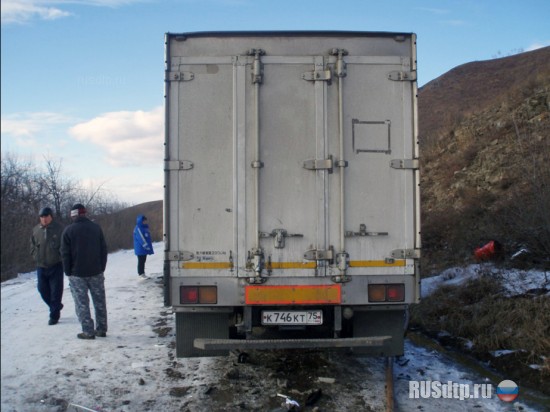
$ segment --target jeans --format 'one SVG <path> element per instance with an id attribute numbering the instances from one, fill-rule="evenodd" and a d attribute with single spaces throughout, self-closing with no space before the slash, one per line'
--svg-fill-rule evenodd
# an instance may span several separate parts
<path id="1" fill-rule="evenodd" d="M 57 321 L 60 316 L 60 312 L 63 306 L 62 304 L 62 300 L 64 285 L 63 267 L 61 261 L 59 263 L 47 268 L 39 267 L 37 269 L 37 288 L 44 302 L 49 306 L 50 312 L 50 319 Z"/>

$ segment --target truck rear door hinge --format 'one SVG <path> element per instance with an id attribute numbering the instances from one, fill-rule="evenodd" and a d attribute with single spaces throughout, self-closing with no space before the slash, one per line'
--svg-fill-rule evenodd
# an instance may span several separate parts
<path id="1" fill-rule="evenodd" d="M 390 166 L 395 169 L 412 169 L 414 170 L 419 169 L 419 160 L 417 159 L 395 159 L 390 161 Z"/>
<path id="2" fill-rule="evenodd" d="M 261 57 L 266 54 L 265 50 L 261 49 L 250 49 L 246 52 L 248 56 L 254 56 L 254 59 L 252 63 L 252 84 L 261 84 L 263 81 L 263 76 L 262 72 L 263 72 L 262 66 Z"/>
<path id="3" fill-rule="evenodd" d="M 392 258 L 401 259 L 420 259 L 421 255 L 421 253 L 420 249 L 396 249 L 398 250 L 393 250 L 391 253 Z"/>
<path id="4" fill-rule="evenodd" d="M 187 251 L 166 251 L 165 254 L 165 260 L 172 261 L 188 261 L 193 259 L 195 255 L 191 252 Z"/>
<path id="5" fill-rule="evenodd" d="M 413 81 L 417 80 L 417 75 L 416 71 L 393 71 L 389 73 L 388 74 L 388 79 L 394 81 Z"/>
<path id="6" fill-rule="evenodd" d="M 315 249 L 309 250 L 304 253 L 304 259 L 309 260 L 331 260 L 331 262 L 334 258 L 334 252 L 332 248 L 331 248 L 327 250 L 321 250 Z"/>
<path id="7" fill-rule="evenodd" d="M 327 159 L 313 159 L 305 160 L 303 164 L 303 168 L 310 170 L 328 170 L 329 174 L 333 172 L 333 161 L 332 156 L 328 156 L 330 157 Z"/>
<path id="8" fill-rule="evenodd" d="M 190 81 L 194 79 L 194 73 L 192 72 L 166 72 L 165 79 L 167 81 Z"/>
<path id="9" fill-rule="evenodd" d="M 169 160 L 164 162 L 164 171 L 179 170 L 188 170 L 192 169 L 194 165 L 191 161 L 185 160 Z"/>

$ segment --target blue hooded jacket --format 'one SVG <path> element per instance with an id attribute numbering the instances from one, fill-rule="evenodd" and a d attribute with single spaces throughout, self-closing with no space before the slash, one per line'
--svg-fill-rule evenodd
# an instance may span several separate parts
<path id="1" fill-rule="evenodd" d="M 134 250 L 136 255 L 147 255 L 154 254 L 151 237 L 148 224 L 144 224 L 142 220 L 146 219 L 144 215 L 138 215 L 135 228 L 133 233 L 134 241 Z"/>

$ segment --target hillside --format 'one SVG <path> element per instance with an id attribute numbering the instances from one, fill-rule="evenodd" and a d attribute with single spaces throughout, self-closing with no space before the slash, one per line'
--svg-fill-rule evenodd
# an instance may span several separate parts
<path id="1" fill-rule="evenodd" d="M 99 216 L 95 219 L 102 227 L 108 242 L 109 250 L 114 251 L 121 249 L 133 249 L 133 230 L 136 224 L 136 219 L 138 215 L 145 215 L 147 218 L 152 238 L 154 242 L 163 241 L 163 217 L 162 200 L 143 203 L 130 207 L 108 215 Z M 162 252 L 159 249 L 158 253 Z"/>
<path id="2" fill-rule="evenodd" d="M 546 208 L 550 201 L 550 110 L 550 46 L 536 51 L 488 61 L 470 63 L 457 67 L 419 89 L 419 131 L 421 147 L 421 186 L 423 213 L 424 268 L 431 273 L 451 264 L 462 264 L 470 261 L 472 250 L 490 239 L 496 239 L 505 245 L 505 258 L 524 246 L 532 252 L 528 264 L 550 265 L 544 258 L 550 256 L 550 218 Z"/>
<path id="3" fill-rule="evenodd" d="M 503 103 L 514 98 L 514 94 L 527 97 L 539 86 L 548 86 L 550 74 L 550 46 L 537 50 L 497 59 L 477 62 L 466 63 L 453 69 L 428 83 L 419 90 L 419 114 L 420 132 L 422 139 L 430 141 L 445 138 L 449 131 L 456 127 L 467 117 L 493 107 L 498 107 Z M 508 107 L 503 107 L 504 112 Z"/>

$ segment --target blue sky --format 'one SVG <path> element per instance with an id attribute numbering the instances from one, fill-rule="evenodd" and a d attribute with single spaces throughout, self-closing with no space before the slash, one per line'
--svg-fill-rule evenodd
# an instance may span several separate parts
<path id="1" fill-rule="evenodd" d="M 459 65 L 473 61 L 491 59 L 550 45 L 550 0 L 408 0 L 179 0 L 2 0 L 1 49 L 1 140 L 2 156 L 8 152 L 41 165 L 45 156 L 61 163 L 65 174 L 93 187 L 101 185 L 119 200 L 134 204 L 163 198 L 163 125 L 164 33 L 233 30 L 342 30 L 415 32 L 418 37 L 418 79 L 421 86 Z"/>

